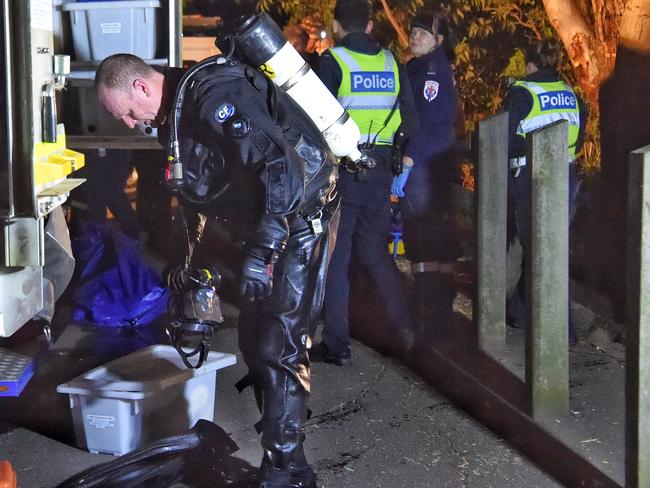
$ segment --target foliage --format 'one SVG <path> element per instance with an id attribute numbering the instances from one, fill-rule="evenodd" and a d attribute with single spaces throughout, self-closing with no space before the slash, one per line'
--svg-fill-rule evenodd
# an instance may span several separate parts
<path id="1" fill-rule="evenodd" d="M 315 18 L 326 26 L 331 26 L 333 18 L 333 10 L 336 0 L 259 0 L 258 4 L 258 8 L 263 11 L 278 10 L 284 13 L 288 18 L 288 23 L 300 24 L 303 19 L 307 17 Z"/>
<path id="2" fill-rule="evenodd" d="M 532 41 L 558 37 L 550 23 L 541 0 L 448 0 L 442 3 L 436 0 L 387 0 L 387 4 L 396 20 L 406 29 L 417 11 L 440 9 L 445 12 L 457 39 L 455 69 L 456 79 L 465 111 L 467 130 L 474 130 L 478 122 L 500 111 L 510 80 L 523 76 L 525 62 L 522 49 Z M 266 10 L 272 6 L 284 10 L 294 22 L 308 16 L 315 16 L 330 26 L 335 0 L 260 0 L 259 7 Z M 403 62 L 409 59 L 408 50 L 399 45 L 393 26 L 388 22 L 386 13 L 380 2 L 375 0 L 374 33 L 383 45 L 390 47 Z M 589 125 L 585 155 L 588 159 L 586 166 L 590 168 L 599 166 L 599 137 L 596 123 L 592 120 Z M 572 86 L 577 87 L 574 70 L 567 56 L 563 55 L 561 63 L 561 73 Z M 579 7 L 588 14 L 589 5 L 583 1 Z M 589 110 L 594 114 L 598 110 Z"/>

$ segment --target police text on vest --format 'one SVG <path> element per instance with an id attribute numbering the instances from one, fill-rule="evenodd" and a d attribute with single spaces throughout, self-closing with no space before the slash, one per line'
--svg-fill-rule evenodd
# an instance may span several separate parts
<path id="1" fill-rule="evenodd" d="M 395 77 L 393 72 L 351 72 L 351 92 L 391 92 L 395 91 Z"/>
<path id="2" fill-rule="evenodd" d="M 550 91 L 538 95 L 541 110 L 575 109 L 577 102 L 575 97 L 570 91 Z"/>

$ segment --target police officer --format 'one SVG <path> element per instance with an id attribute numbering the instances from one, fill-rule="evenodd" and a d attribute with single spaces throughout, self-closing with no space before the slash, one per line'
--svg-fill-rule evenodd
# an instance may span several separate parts
<path id="1" fill-rule="evenodd" d="M 415 287 L 415 299 L 420 325 L 424 330 L 431 320 L 443 326 L 450 321 L 455 290 L 453 271 L 453 263 L 461 253 L 450 213 L 450 190 L 456 171 L 456 159 L 454 154 L 455 136 L 455 127 L 458 117 L 458 96 L 454 81 L 451 63 L 455 56 L 448 23 L 440 12 L 417 14 L 411 22 L 409 45 L 414 57 L 405 67 L 414 95 L 420 129 L 411 140 L 405 153 L 406 159 L 414 161 L 413 170 L 396 177 L 392 186 L 392 193 L 399 197 L 404 197 L 402 206 L 405 211 L 404 238 L 406 254 L 410 258 Z"/>
<path id="2" fill-rule="evenodd" d="M 162 75 L 135 56 L 120 53 L 103 60 L 95 76 L 98 98 L 112 115 L 130 127 L 140 123 L 158 125 L 165 143 L 175 133 L 168 131 L 173 122 L 179 122 L 177 140 L 187 173 L 194 175 L 181 190 L 182 196 L 200 204 L 200 196 L 209 196 L 211 210 L 226 216 L 237 215 L 240 222 L 248 218 L 253 224 L 247 239 L 241 275 L 241 293 L 245 301 L 240 309 L 239 342 L 262 414 L 262 432 L 263 460 L 255 487 L 263 488 L 316 487 L 315 475 L 305 458 L 302 445 L 307 411 L 306 403 L 310 385 L 310 372 L 307 351 L 309 318 L 314 315 L 322 302 L 321 293 L 329 244 L 328 227 L 336 222 L 338 215 L 338 199 L 335 192 L 336 162 L 317 128 L 299 107 L 257 70 L 232 59 L 212 58 L 191 68 L 178 83 L 183 71 L 172 69 Z M 177 86 L 186 87 L 180 113 L 174 109 Z"/>
<path id="3" fill-rule="evenodd" d="M 529 168 L 526 163 L 526 144 L 525 137 L 527 133 L 561 119 L 567 120 L 569 124 L 567 164 L 569 164 L 569 223 L 575 213 L 575 204 L 580 185 L 578 167 L 576 157 L 584 141 L 584 130 L 587 119 L 587 114 L 585 106 L 569 85 L 562 80 L 556 68 L 559 58 L 559 48 L 554 41 L 546 40 L 531 46 L 526 54 L 526 76 L 512 85 L 507 94 L 504 103 L 509 115 L 509 182 L 508 186 L 515 212 L 516 234 L 525 250 L 530 248 L 530 185 Z M 517 327 L 525 327 L 525 275 L 523 271 L 516 288 L 508 303 L 507 312 L 508 324 Z M 576 338 L 572 317 L 569 313 L 569 342 L 575 344 Z M 549 93 L 554 96 L 558 103 L 550 103 Z"/>
<path id="4" fill-rule="evenodd" d="M 340 366 L 350 361 L 348 305 L 350 288 L 348 276 L 349 264 L 353 253 L 372 276 L 394 332 L 408 343 L 408 334 L 412 333 L 410 315 L 401 277 L 389 252 L 387 242 L 390 229 L 390 188 L 393 176 L 391 171 L 393 151 L 392 143 L 400 125 L 406 133 L 413 133 L 417 124 L 409 83 L 391 52 L 380 48 L 372 36 L 371 4 L 366 0 L 337 0 L 334 11 L 333 33 L 338 45 L 321 55 L 317 72 L 322 81 L 337 98 L 360 128 L 361 134 L 361 148 L 376 164 L 375 168 L 342 166 L 338 186 L 342 201 L 341 220 L 336 244 L 329 269 L 325 295 L 323 341 L 312 349 L 312 357 Z"/>

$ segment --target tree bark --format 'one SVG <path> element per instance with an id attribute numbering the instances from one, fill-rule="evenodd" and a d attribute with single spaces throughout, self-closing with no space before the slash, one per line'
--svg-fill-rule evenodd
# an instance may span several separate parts
<path id="1" fill-rule="evenodd" d="M 409 46 L 408 41 L 408 37 L 406 33 L 398 21 L 395 17 L 386 0 L 381 0 L 382 6 L 389 21 L 397 34 L 399 43 L 402 48 L 406 48 Z"/>
<path id="2" fill-rule="evenodd" d="M 550 21 L 557 32 L 568 54 L 575 71 L 576 77 L 591 107 L 598 107 L 598 90 L 601 83 L 611 72 L 613 57 L 616 53 L 597 37 L 596 33 L 588 23 L 583 14 L 573 0 L 542 0 Z M 602 32 L 602 24 L 596 23 L 601 26 L 598 30 Z"/>
<path id="3" fill-rule="evenodd" d="M 620 25 L 620 43 L 629 49 L 644 52 L 650 51 L 650 0 L 628 0 L 623 12 Z"/>
<path id="4" fill-rule="evenodd" d="M 600 179 L 600 188 L 592 217 L 593 222 L 588 241 L 600 243 L 591 249 L 591 281 L 606 290 L 617 306 L 618 318 L 622 319 L 625 303 L 625 274 L 620 272 L 626 265 L 628 170 L 629 152 L 650 143 L 650 99 L 647 95 L 650 79 L 650 0 L 628 0 L 622 15 L 619 32 L 620 37 L 613 74 L 601 85 L 600 100 L 600 124 L 602 155 Z"/>

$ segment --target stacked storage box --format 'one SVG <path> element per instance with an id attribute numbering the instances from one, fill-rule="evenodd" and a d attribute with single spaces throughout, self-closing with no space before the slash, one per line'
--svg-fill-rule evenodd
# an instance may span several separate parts
<path id="1" fill-rule="evenodd" d="M 63 5 L 62 10 L 70 12 L 70 18 L 75 56 L 77 61 L 100 61 L 111 54 L 122 53 L 130 53 L 145 59 L 152 59 L 156 56 L 157 36 L 157 12 L 160 8 L 160 0 L 125 0 L 123 1 L 101 1 L 68 3 Z"/>
<path id="2" fill-rule="evenodd" d="M 90 1 L 64 2 L 60 8 L 69 15 L 75 59 L 77 63 L 96 63 L 113 54 L 122 53 L 130 53 L 147 60 L 155 59 L 160 29 L 159 20 L 160 0 L 130 0 L 114 1 L 105 1 Z M 137 131 L 131 131 L 120 122 L 113 119 L 100 105 L 95 96 L 92 82 L 75 86 L 78 92 L 82 133 L 89 135 L 111 136 L 140 135 L 156 136 L 155 131 L 150 128 L 141 128 Z"/>

